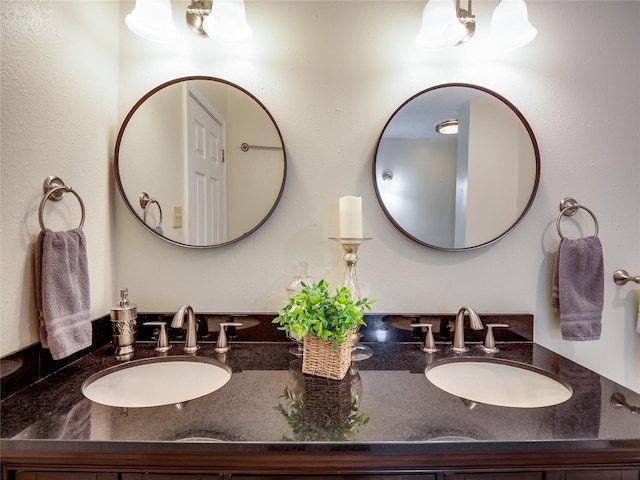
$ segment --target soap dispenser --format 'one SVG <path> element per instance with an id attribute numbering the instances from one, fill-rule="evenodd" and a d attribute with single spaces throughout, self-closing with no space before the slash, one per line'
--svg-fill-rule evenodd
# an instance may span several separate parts
<path id="1" fill-rule="evenodd" d="M 120 289 L 120 300 L 119 305 L 113 307 L 110 314 L 112 330 L 113 343 L 115 347 L 115 355 L 118 360 L 129 360 L 133 357 L 137 328 L 137 306 L 129 304 L 128 295 L 128 289 Z"/>

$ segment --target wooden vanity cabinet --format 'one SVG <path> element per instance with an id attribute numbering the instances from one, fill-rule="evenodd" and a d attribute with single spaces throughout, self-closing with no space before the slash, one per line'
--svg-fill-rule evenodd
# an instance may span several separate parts
<path id="1" fill-rule="evenodd" d="M 640 451 L 634 448 L 559 452 L 542 451 L 536 452 L 425 452 L 417 454 L 373 454 L 369 452 L 286 452 L 264 451 L 260 452 L 166 451 L 137 451 L 114 447 L 113 450 L 101 449 L 90 452 L 64 451 L 56 449 L 38 450 L 17 450 L 5 449 L 1 452 L 2 480 L 640 480 Z"/>
<path id="2" fill-rule="evenodd" d="M 566 471 L 557 471 L 547 473 L 545 480 L 640 480 L 640 470 L 618 470 L 596 471 L 574 470 L 568 470 Z"/>
<path id="3" fill-rule="evenodd" d="M 131 473 L 103 472 L 99 473 L 85 472 L 15 472 L 15 480 L 223 480 L 223 475 L 216 475 L 157 473 Z"/>
<path id="4" fill-rule="evenodd" d="M 458 473 L 445 475 L 445 480 L 543 480 L 543 472 L 526 472 L 524 473 Z"/>
<path id="5" fill-rule="evenodd" d="M 154 473 L 121 473 L 119 480 L 223 480 L 223 475 L 195 474 L 176 474 Z"/>
<path id="6" fill-rule="evenodd" d="M 150 473 L 149 473 L 121 473 L 119 480 L 223 480 L 223 475 L 181 474 Z"/>
<path id="7" fill-rule="evenodd" d="M 640 470 L 569 470 L 567 471 L 531 472 L 467 473 L 434 473 L 394 474 L 390 473 L 361 475 L 355 474 L 318 475 L 306 474 L 299 475 L 293 474 L 226 474 L 150 473 L 84 472 L 44 472 L 18 471 L 8 475 L 8 480 L 640 480 Z"/>
<path id="8" fill-rule="evenodd" d="M 15 473 L 15 480 L 119 480 L 119 474 L 112 472 L 104 472 L 100 473 L 88 472 L 41 472 L 19 471 Z"/>
<path id="9" fill-rule="evenodd" d="M 440 480 L 442 479 L 435 474 L 381 474 L 359 475 L 279 475 L 275 474 L 267 475 L 249 475 L 233 474 L 229 476 L 230 480 L 293 480 Z"/>

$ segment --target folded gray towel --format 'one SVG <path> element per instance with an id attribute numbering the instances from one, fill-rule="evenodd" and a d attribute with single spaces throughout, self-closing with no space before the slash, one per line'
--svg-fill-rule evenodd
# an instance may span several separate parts
<path id="1" fill-rule="evenodd" d="M 600 240 L 594 236 L 577 239 L 563 239 L 560 244 L 554 266 L 552 292 L 552 305 L 555 310 L 560 312 L 562 339 L 576 341 L 599 340 L 601 333 L 601 324 L 604 296 L 604 272 L 602 248 Z"/>
<path id="2" fill-rule="evenodd" d="M 53 359 L 58 360 L 90 346 L 92 342 L 92 328 L 90 320 L 90 296 L 86 241 L 83 231 L 78 228 L 65 232 L 55 232 L 47 230 L 37 238 L 35 255 L 36 261 L 36 294 L 40 320 L 40 338 L 44 348 L 50 348 Z"/>

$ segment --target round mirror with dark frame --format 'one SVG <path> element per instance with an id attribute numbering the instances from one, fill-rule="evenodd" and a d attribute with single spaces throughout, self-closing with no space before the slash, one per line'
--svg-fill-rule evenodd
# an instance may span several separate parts
<path id="1" fill-rule="evenodd" d="M 403 103 L 388 120 L 379 138 L 373 161 L 372 178 L 377 199 L 386 216 L 399 231 L 419 244 L 445 251 L 470 250 L 488 245 L 500 239 L 516 227 L 528 211 L 537 192 L 540 176 L 540 154 L 533 131 L 521 112 L 508 100 L 491 90 L 471 84 L 452 83 L 431 87 L 416 94 Z"/>
<path id="2" fill-rule="evenodd" d="M 129 211 L 147 230 L 176 245 L 194 248 L 208 248 L 226 245 L 246 237 L 262 226 L 274 211 L 282 195 L 286 177 L 286 154 L 281 134 L 271 114 L 257 98 L 242 87 L 218 78 L 205 76 L 192 76 L 171 80 L 156 87 L 143 96 L 128 113 L 120 129 L 115 146 L 114 167 L 117 187 Z"/>

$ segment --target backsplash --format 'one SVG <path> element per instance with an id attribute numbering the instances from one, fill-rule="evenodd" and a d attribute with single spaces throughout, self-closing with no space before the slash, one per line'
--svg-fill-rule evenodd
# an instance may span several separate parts
<path id="1" fill-rule="evenodd" d="M 111 323 L 108 315 L 92 322 L 93 326 L 93 338 L 92 347 L 61 360 L 54 361 L 48 351 L 42 348 L 41 344 L 35 344 L 2 359 L 1 400 L 8 398 L 23 389 L 49 376 L 92 351 L 111 342 Z M 451 342 L 452 336 L 447 326 L 455 320 L 455 314 L 444 314 L 386 315 L 373 314 L 364 316 L 366 324 L 360 331 L 363 342 L 387 343 L 396 342 L 424 342 L 424 333 L 421 328 L 412 328 L 411 323 L 426 322 L 434 324 L 433 333 L 436 342 Z M 198 325 L 198 341 L 204 343 L 216 341 L 220 322 L 234 322 L 243 323 L 242 327 L 228 327 L 227 331 L 230 341 L 255 342 L 290 342 L 284 332 L 276 328 L 272 321 L 277 315 L 272 313 L 256 314 L 203 314 L 196 314 Z M 531 342 L 533 337 L 533 314 L 480 314 L 484 324 L 493 323 L 507 323 L 511 327 L 494 330 L 496 342 Z M 144 323 L 161 321 L 167 323 L 167 331 L 171 342 L 184 342 L 186 330 L 169 328 L 174 314 L 160 313 L 139 313 L 137 319 L 137 342 L 156 342 L 158 331 L 157 327 L 145 326 Z M 469 342 L 482 342 L 485 331 L 467 330 L 464 339 Z"/>

